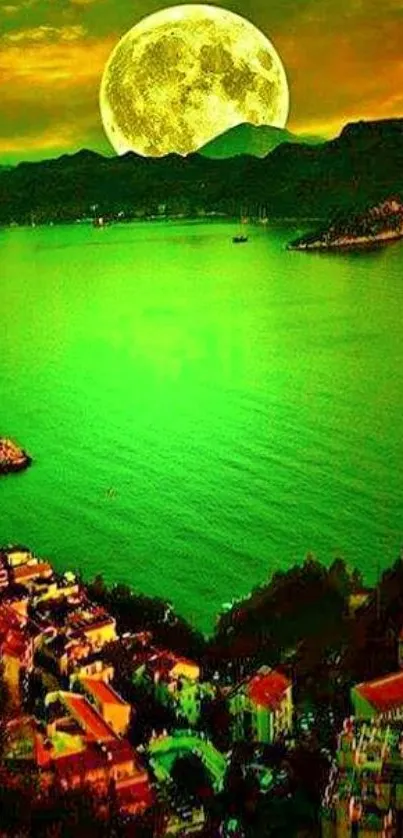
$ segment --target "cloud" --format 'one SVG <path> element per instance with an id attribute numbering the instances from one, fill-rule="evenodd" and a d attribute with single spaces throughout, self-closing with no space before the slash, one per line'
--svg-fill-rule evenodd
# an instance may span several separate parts
<path id="1" fill-rule="evenodd" d="M 20 135 L 17 137 L 0 137 L 0 153 L 8 155 L 18 153 L 23 154 L 39 149 L 48 150 L 68 148 L 78 139 L 77 134 L 71 126 L 62 125 L 57 129 L 43 131 L 42 133 Z"/>
<path id="2" fill-rule="evenodd" d="M 90 145 L 109 147 L 105 143 L 98 102 L 98 91 L 104 65 L 116 40 L 84 38 L 83 32 L 76 27 L 59 28 L 56 35 L 51 27 L 37 27 L 34 33 L 30 30 L 20 31 L 18 40 L 0 39 L 0 99 L 2 103 L 2 119 L 0 125 L 0 155 L 7 156 L 23 157 L 42 148 L 45 155 L 53 150 L 59 151 Z"/>
<path id="3" fill-rule="evenodd" d="M 0 12 L 4 12 L 8 15 L 13 15 L 24 10 L 28 9 L 37 4 L 41 0 L 15 0 L 11 3 L 4 3 L 0 1 Z"/>
<path id="4" fill-rule="evenodd" d="M 82 37 L 77 27 L 66 27 L 62 30 L 58 30 L 58 40 L 54 41 L 54 31 L 49 33 L 50 27 L 46 27 L 46 33 L 40 26 L 32 38 L 33 30 L 27 30 L 16 40 L 10 41 L 10 36 L 4 37 L 3 47 L 0 51 L 0 95 L 2 99 L 10 94 L 24 98 L 27 93 L 37 99 L 37 107 L 41 107 L 40 95 L 42 88 L 54 92 L 56 86 L 74 87 L 78 93 L 82 85 L 90 81 L 95 83 L 100 80 L 104 64 L 115 42 L 107 39 L 98 41 Z M 32 90 L 27 91 L 28 82 Z"/>
<path id="5" fill-rule="evenodd" d="M 82 25 L 72 25 L 61 27 L 55 27 L 47 25 L 43 25 L 29 29 L 23 29 L 3 35 L 3 41 L 11 43 L 22 43 L 52 41 L 74 41 L 83 37 L 87 33 Z"/>

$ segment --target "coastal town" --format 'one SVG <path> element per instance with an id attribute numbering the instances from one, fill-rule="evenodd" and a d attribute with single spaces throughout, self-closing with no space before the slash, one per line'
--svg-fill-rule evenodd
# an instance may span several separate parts
<path id="1" fill-rule="evenodd" d="M 238 604 L 220 618 L 221 652 L 217 635 L 196 659 L 179 652 L 187 633 L 180 635 L 180 622 L 169 605 L 153 616 L 144 600 L 140 617 L 137 601 L 129 589 L 107 589 L 100 577 L 87 585 L 73 572 L 56 573 L 49 560 L 35 556 L 27 546 L 15 545 L 0 549 L 1 773 L 1 835 L 68 834 L 64 832 L 25 832 L 7 804 L 7 796 L 30 789 L 30 807 L 43 813 L 59 795 L 82 794 L 91 797 L 99 831 L 93 834 L 240 836 L 255 835 L 321 835 L 325 838 L 346 838 L 351 835 L 390 838 L 403 834 L 403 633 L 394 631 L 389 613 L 387 634 L 366 651 L 363 633 L 370 615 L 379 617 L 380 600 L 374 601 L 374 590 L 360 587 L 357 579 L 347 593 L 348 614 L 343 615 L 353 632 L 362 663 L 380 675 L 350 686 L 347 704 L 340 701 L 343 666 L 354 667 L 344 636 L 340 654 L 327 646 L 323 686 L 314 670 L 314 648 L 309 648 L 310 674 L 305 670 L 309 644 L 308 629 L 295 650 L 278 648 L 278 666 L 273 666 L 263 638 L 259 644 L 260 657 L 246 647 L 247 621 Z M 327 573 L 335 589 L 347 581 L 341 562 Z M 307 559 L 305 573 L 318 573 L 313 559 Z M 304 786 L 305 804 L 299 810 L 297 800 Z M 402 560 L 393 570 L 402 582 Z M 241 653 L 239 625 L 244 623 Z M 172 648 L 160 642 L 170 636 Z M 403 625 L 403 609 L 396 619 Z M 313 674 L 317 683 L 308 687 Z"/>
<path id="2" fill-rule="evenodd" d="M 2 743 L 2 783 L 12 786 L 27 773 L 36 778 L 38 799 L 51 795 L 54 789 L 68 790 L 89 787 L 99 800 L 100 812 L 113 786 L 114 801 L 121 816 L 136 816 L 152 808 L 162 786 L 170 788 L 172 766 L 178 757 L 191 754 L 201 761 L 211 781 L 212 791 L 222 791 L 228 760 L 197 727 L 204 697 L 214 699 L 222 690 L 232 714 L 234 741 L 243 740 L 247 716 L 251 741 L 270 742 L 280 733 L 292 730 L 292 691 L 290 679 L 264 666 L 252 678 L 232 689 L 215 681 L 208 682 L 203 679 L 199 663 L 155 646 L 150 631 L 120 634 L 115 618 L 101 606 L 91 601 L 85 588 L 70 571 L 62 575 L 55 573 L 50 563 L 35 557 L 27 547 L 16 546 L 0 549 L 0 656 L 3 680 L 8 696 Z M 153 730 L 146 748 L 134 748 L 127 733 L 136 726 L 137 708 L 113 688 L 115 670 L 109 659 L 120 649 L 128 653 L 132 663 L 132 682 L 148 686 L 156 701 L 171 711 L 174 729 Z M 205 814 L 201 806 L 175 810 L 172 798 L 172 810 L 156 828 L 156 834 L 186 834 L 205 827 Z"/>
<path id="3" fill-rule="evenodd" d="M 0 7 L 0 225 L 2 316 L 1 332 L 0 523 L 0 838 L 403 838 L 403 502 L 402 467 L 403 356 L 401 313 L 403 302 L 403 0 L 291 0 L 235 2 L 91 0 L 3 0 Z"/>

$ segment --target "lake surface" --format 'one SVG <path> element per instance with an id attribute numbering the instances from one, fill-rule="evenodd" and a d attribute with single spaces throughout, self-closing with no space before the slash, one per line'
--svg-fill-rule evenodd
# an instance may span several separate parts
<path id="1" fill-rule="evenodd" d="M 23 542 L 60 569 L 80 568 L 88 578 L 101 571 L 108 581 L 128 582 L 138 591 L 171 599 L 179 612 L 209 632 L 219 605 L 265 581 L 273 570 L 290 566 L 311 551 L 327 563 L 339 554 L 361 569 L 369 582 L 398 556 L 403 540 L 402 424 L 403 410 L 403 244 L 361 255 L 285 252 L 284 245 L 297 231 L 283 228 L 251 230 L 248 245 L 232 245 L 233 223 L 156 223 L 113 226 L 102 230 L 83 225 L 29 229 L 0 229 L 1 330 L 0 335 L 0 431 L 22 443 L 35 459 L 32 469 L 0 480 L 0 543 Z"/>

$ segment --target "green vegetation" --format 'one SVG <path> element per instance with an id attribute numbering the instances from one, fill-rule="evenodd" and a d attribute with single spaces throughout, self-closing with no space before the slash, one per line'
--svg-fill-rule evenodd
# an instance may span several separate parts
<path id="1" fill-rule="evenodd" d="M 38 163 L 22 163 L 12 169 L 0 171 L 0 224 L 16 223 L 21 224 L 75 221 L 97 215 L 126 219 L 159 215 L 162 205 L 164 215 L 184 214 L 188 216 L 217 211 L 238 218 L 241 207 L 250 216 L 258 216 L 263 205 L 269 217 L 330 218 L 337 212 L 357 211 L 386 199 L 391 193 L 403 198 L 403 120 L 396 119 L 348 125 L 337 139 L 317 146 L 283 143 L 263 159 L 245 155 L 216 161 L 196 154 L 183 158 L 176 155 L 149 159 L 129 153 L 121 157 L 105 158 L 93 152 L 85 151 Z"/>

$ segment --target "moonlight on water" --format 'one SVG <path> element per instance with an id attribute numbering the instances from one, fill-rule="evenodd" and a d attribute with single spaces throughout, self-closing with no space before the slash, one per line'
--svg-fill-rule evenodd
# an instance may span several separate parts
<path id="1" fill-rule="evenodd" d="M 118 155 L 133 151 L 145 156 L 161 156 L 171 153 L 187 154 L 195 151 L 221 133 L 243 122 L 283 128 L 286 124 L 289 107 L 288 85 L 283 65 L 273 45 L 263 33 L 247 20 L 227 10 L 207 5 L 183 5 L 168 8 L 146 17 L 124 35 L 112 52 L 103 72 L 100 93 L 100 108 L 106 134 Z"/>

